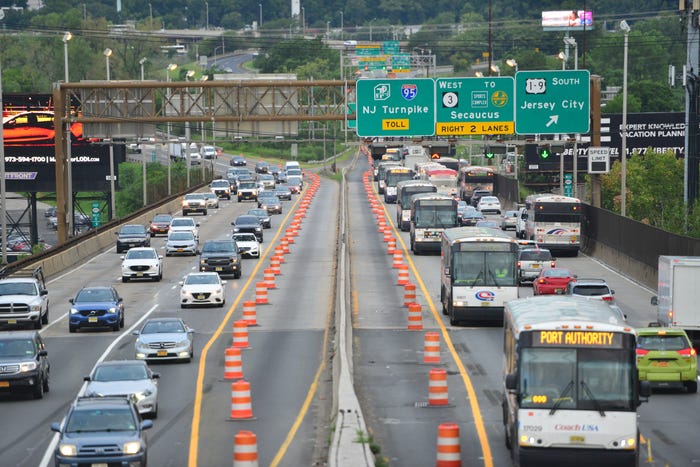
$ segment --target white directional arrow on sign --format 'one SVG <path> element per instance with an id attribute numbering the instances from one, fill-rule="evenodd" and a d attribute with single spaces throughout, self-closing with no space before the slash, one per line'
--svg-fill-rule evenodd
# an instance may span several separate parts
<path id="1" fill-rule="evenodd" d="M 552 115 L 549 120 L 546 124 L 546 125 L 544 126 L 549 127 L 553 124 L 557 124 L 558 122 L 558 115 Z"/>

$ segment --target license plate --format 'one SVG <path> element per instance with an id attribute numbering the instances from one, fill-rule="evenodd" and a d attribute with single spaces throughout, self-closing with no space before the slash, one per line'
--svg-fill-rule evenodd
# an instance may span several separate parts
<path id="1" fill-rule="evenodd" d="M 223 267 L 216 267 L 215 270 L 218 271 L 222 271 L 223 269 Z"/>
<path id="2" fill-rule="evenodd" d="M 11 319 L 7 321 L 9 325 L 10 324 L 17 324 L 17 320 L 15 319 Z"/>
<path id="3" fill-rule="evenodd" d="M 554 293 L 557 294 L 562 293 L 563 291 L 563 289 L 559 288 L 558 289 L 554 289 Z"/>
<path id="4" fill-rule="evenodd" d="M 141 272 L 139 272 L 135 275 L 138 277 L 142 277 L 143 275 L 143 273 Z"/>
<path id="5" fill-rule="evenodd" d="M 178 252 L 182 252 L 185 251 L 181 248 L 177 249 Z"/>
<path id="6" fill-rule="evenodd" d="M 108 464 L 104 463 L 93 463 L 92 462 L 91 467 L 108 467 Z"/>
<path id="7" fill-rule="evenodd" d="M 10 385 L 11 384 L 7 381 L 0 381 L 0 387 L 5 388 L 9 387 Z"/>
<path id="8" fill-rule="evenodd" d="M 583 436 L 577 435 L 573 435 L 571 436 L 570 437 L 570 442 L 575 443 L 584 443 L 585 441 L 585 437 Z"/>
<path id="9" fill-rule="evenodd" d="M 652 366 L 659 367 L 669 367 L 669 362 L 667 361 L 658 361 L 656 362 L 652 362 Z"/>
<path id="10" fill-rule="evenodd" d="M 204 300 L 205 298 L 206 297 L 202 294 L 199 295 L 198 294 L 196 298 L 199 300 Z"/>
<path id="11" fill-rule="evenodd" d="M 157 352 L 157 356 L 159 357 L 163 357 L 167 356 L 168 353 L 167 350 L 158 350 Z"/>
<path id="12" fill-rule="evenodd" d="M 538 264 L 534 264 L 532 265 L 533 269 L 536 269 L 540 267 L 540 265 Z"/>
<path id="13" fill-rule="evenodd" d="M 492 304 L 489 302 L 481 302 L 481 306 L 484 307 L 488 307 Z"/>
<path id="14" fill-rule="evenodd" d="M 88 320 L 89 323 L 96 323 L 98 322 L 98 318 L 96 317 L 89 317 Z"/>

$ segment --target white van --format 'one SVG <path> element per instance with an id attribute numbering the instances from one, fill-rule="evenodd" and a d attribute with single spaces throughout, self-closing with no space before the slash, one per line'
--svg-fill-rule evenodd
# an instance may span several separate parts
<path id="1" fill-rule="evenodd" d="M 287 161 L 285 164 L 285 171 L 286 171 L 291 168 L 301 170 L 300 164 L 296 161 Z"/>

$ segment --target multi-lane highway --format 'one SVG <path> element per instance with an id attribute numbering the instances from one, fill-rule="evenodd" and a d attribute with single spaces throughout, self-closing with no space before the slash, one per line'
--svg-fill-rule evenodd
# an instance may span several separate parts
<path id="1" fill-rule="evenodd" d="M 422 308 L 423 331 L 408 330 L 404 294 L 368 200 L 362 179 L 370 163 L 362 156 L 347 170 L 347 185 L 343 192 L 336 181 L 323 177 L 280 268 L 281 274 L 275 277 L 275 288 L 268 291 L 269 304 L 256 305 L 257 326 L 249 328 L 249 348 L 242 351 L 244 378 L 251 384 L 252 419 L 231 419 L 231 381 L 224 378 L 224 350 L 231 345 L 233 322 L 242 318 L 243 302 L 256 299 L 256 286 L 290 225 L 305 193 L 284 204 L 284 214 L 273 216 L 272 231 L 266 231 L 263 257 L 244 261 L 242 279 L 226 278 L 226 307 L 179 309 L 178 281 L 197 268 L 197 257 L 166 257 L 162 283 L 120 282 L 119 259 L 113 248 L 58 276 L 49 278 L 51 309 L 50 325 L 43 328 L 51 362 L 51 390 L 41 401 L 15 397 L 1 399 L 0 446 L 4 465 L 26 466 L 50 465 L 55 438 L 49 423 L 61 420 L 70 402 L 80 393 L 84 377 L 99 359 L 133 359 L 133 331 L 147 317 L 180 316 L 195 330 L 195 358 L 191 363 L 151 364 L 161 374 L 158 417 L 149 433 L 149 462 L 157 466 L 231 466 L 234 435 L 242 429 L 256 433 L 260 465 L 326 465 L 334 423 L 331 364 L 338 354 L 334 315 L 337 309 L 336 283 L 345 270 L 337 268 L 339 244 L 344 242 L 348 250 L 350 294 L 347 309 L 352 313 L 354 386 L 370 433 L 357 433 L 357 442 L 372 442 L 391 466 L 435 465 L 437 426 L 448 421 L 459 424 L 462 466 L 510 466 L 501 423 L 502 343 L 499 327 L 455 327 L 439 312 L 439 256 L 412 256 L 407 250 L 408 236 L 393 229 Z M 694 417 L 700 407 L 698 396 L 674 392 L 656 392 L 640 411 L 640 427 L 645 442 L 640 465 L 687 466 L 700 462 L 700 448 L 692 436 L 699 424 Z M 126 325 L 123 331 L 68 333 L 68 299 L 83 285 L 113 284 L 126 299 Z M 616 299 L 633 326 L 645 325 L 655 314 L 648 301 L 652 293 L 583 254 L 576 258 L 559 258 L 559 265 L 569 267 L 581 277 L 604 277 L 616 291 Z M 221 207 L 205 216 L 192 216 L 199 221 L 202 240 L 229 237 L 232 219 L 253 205 L 222 200 Z M 446 369 L 450 403 L 441 407 L 427 407 L 429 374 L 432 367 Z M 423 364 L 424 332 L 438 331 L 441 343 L 441 364 Z M 229 165 L 227 157 L 213 161 L 220 173 Z M 394 205 L 386 205 L 386 217 L 392 226 Z M 160 236 L 151 243 L 162 252 L 165 239 Z M 340 216 L 346 216 L 347 230 L 339 231 Z M 521 296 L 531 295 L 531 288 L 521 288 Z"/>

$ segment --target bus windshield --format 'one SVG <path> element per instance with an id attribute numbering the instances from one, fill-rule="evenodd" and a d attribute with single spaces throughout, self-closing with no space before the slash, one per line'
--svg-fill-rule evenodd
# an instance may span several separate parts
<path id="1" fill-rule="evenodd" d="M 447 206 L 437 206 L 421 207 L 420 209 L 416 209 L 415 218 L 415 228 L 451 228 L 457 226 L 457 219 L 456 208 L 452 205 Z"/>
<path id="2" fill-rule="evenodd" d="M 635 411 L 633 388 L 634 373 L 627 349 L 573 348 L 523 348 L 521 355 L 519 376 L 520 382 L 520 408 L 560 410 L 630 411 Z"/>
<path id="3" fill-rule="evenodd" d="M 452 269 L 452 282 L 454 286 L 515 286 L 517 277 L 517 257 L 510 251 L 460 251 L 454 253 Z M 511 245 L 505 244 L 506 249 Z"/>
<path id="4" fill-rule="evenodd" d="M 543 203 L 536 203 L 534 210 L 534 222 L 556 222 L 581 223 L 581 204 L 576 203 L 542 202 Z"/>

